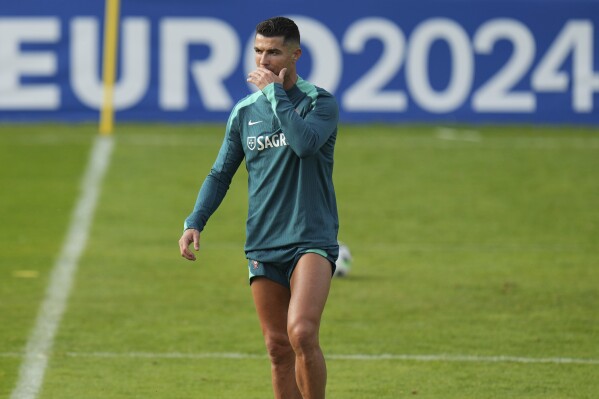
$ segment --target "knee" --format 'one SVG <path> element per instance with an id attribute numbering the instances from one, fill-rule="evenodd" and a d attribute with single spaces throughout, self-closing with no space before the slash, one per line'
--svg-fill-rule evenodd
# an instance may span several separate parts
<path id="1" fill-rule="evenodd" d="M 267 351 L 272 364 L 276 366 L 294 362 L 294 352 L 289 340 L 287 336 L 283 334 L 273 334 L 265 336 L 265 342 Z"/>
<path id="2" fill-rule="evenodd" d="M 318 324 L 308 321 L 301 321 L 289 325 L 288 332 L 291 345 L 296 354 L 308 353 L 319 347 L 318 336 Z"/>

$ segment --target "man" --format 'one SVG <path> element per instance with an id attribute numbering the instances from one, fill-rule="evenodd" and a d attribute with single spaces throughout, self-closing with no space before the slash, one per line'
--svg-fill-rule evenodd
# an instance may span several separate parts
<path id="1" fill-rule="evenodd" d="M 319 328 L 338 254 L 338 216 L 332 179 L 334 147 L 337 133 L 338 109 L 335 99 L 327 92 L 300 78 L 296 70 L 296 63 L 302 53 L 298 28 L 292 20 L 275 16 L 257 25 L 254 45 L 256 68 L 246 79 L 260 90 L 236 103 L 228 120 L 224 141 L 212 169 L 200 189 L 193 212 L 185 221 L 185 230 L 179 242 L 181 254 L 186 259 L 195 260 L 195 254 L 188 248 L 192 242 L 195 250 L 199 250 L 200 234 L 210 216 L 220 204 L 238 167 L 244 158 L 248 172 L 249 201 L 245 250 L 249 263 L 250 286 L 271 362 L 272 381 L 275 398 L 304 398 L 317 399 L 325 397 L 326 365 L 319 343 Z"/>

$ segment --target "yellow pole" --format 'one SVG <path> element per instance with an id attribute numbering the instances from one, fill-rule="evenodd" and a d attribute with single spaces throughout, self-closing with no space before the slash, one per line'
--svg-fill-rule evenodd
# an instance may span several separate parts
<path id="1" fill-rule="evenodd" d="M 103 59 L 103 99 L 101 111 L 99 131 L 103 135 L 109 135 L 113 132 L 114 118 L 114 109 L 113 105 L 114 87 L 116 72 L 118 37 L 119 13 L 119 0 L 106 0 L 105 16 L 104 21 L 104 36 Z"/>

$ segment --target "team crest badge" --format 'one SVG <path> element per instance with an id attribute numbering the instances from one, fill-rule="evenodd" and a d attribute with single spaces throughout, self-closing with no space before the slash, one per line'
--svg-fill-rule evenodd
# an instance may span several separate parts
<path id="1" fill-rule="evenodd" d="M 254 136 L 249 136 L 247 139 L 247 146 L 249 150 L 254 150 L 256 146 L 256 137 Z"/>
<path id="2" fill-rule="evenodd" d="M 259 264 L 259 262 L 255 260 L 252 261 L 253 267 L 255 269 L 257 269 Z"/>

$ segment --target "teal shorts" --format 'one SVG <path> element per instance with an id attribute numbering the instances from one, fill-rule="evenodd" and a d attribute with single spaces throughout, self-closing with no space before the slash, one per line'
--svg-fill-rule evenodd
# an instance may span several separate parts
<path id="1" fill-rule="evenodd" d="M 264 277 L 280 284 L 290 289 L 290 281 L 294 270 L 301 256 L 307 253 L 315 253 L 327 259 L 331 264 L 332 275 L 334 274 L 336 266 L 335 263 L 336 257 L 332 256 L 322 249 L 312 249 L 298 248 L 290 262 L 263 262 L 259 260 L 249 259 L 248 265 L 249 273 L 249 283 L 251 284 L 253 279 L 256 277 Z"/>

